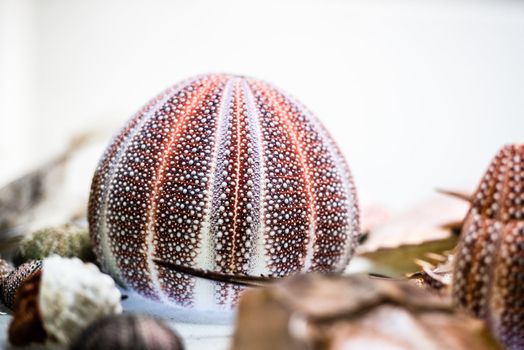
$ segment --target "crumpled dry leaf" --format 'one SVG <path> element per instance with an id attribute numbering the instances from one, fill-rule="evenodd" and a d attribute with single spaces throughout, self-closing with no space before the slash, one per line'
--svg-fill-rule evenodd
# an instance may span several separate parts
<path id="1" fill-rule="evenodd" d="M 416 205 L 412 208 L 400 214 L 383 224 L 371 230 L 368 240 L 358 248 L 359 253 L 363 254 L 385 249 L 392 249 L 407 245 L 416 245 L 427 242 L 444 240 L 450 237 L 453 231 L 449 228 L 450 223 L 454 223 L 461 222 L 465 216 L 469 207 L 469 203 L 449 196 L 437 195 L 430 199 Z"/>
<path id="2" fill-rule="evenodd" d="M 360 221 L 361 231 L 364 235 L 368 235 L 372 230 L 385 224 L 391 219 L 391 212 L 386 208 L 378 204 L 364 204 L 361 206 L 360 217 Z"/>
<path id="3" fill-rule="evenodd" d="M 0 232 L 3 237 L 7 234 L 20 229 L 24 222 L 28 222 L 34 218 L 35 214 L 35 208 L 39 207 L 50 195 L 53 190 L 53 186 L 59 183 L 63 179 L 64 173 L 65 163 L 68 157 L 67 153 L 47 163 L 41 167 L 17 179 L 0 189 Z"/>
<path id="4" fill-rule="evenodd" d="M 232 350 L 285 349 L 364 349 L 368 350 L 377 349 L 447 349 L 451 350 L 468 349 L 498 349 L 481 322 L 453 311 L 449 298 L 442 298 L 415 286 L 408 282 L 398 282 L 372 279 L 364 275 L 342 276 L 326 276 L 315 274 L 309 274 L 285 279 L 268 287 L 249 290 L 244 293 L 240 300 Z"/>
<path id="5" fill-rule="evenodd" d="M 430 253 L 426 253 L 426 260 L 417 260 L 416 263 L 420 266 L 421 270 L 407 276 L 418 285 L 427 289 L 445 296 L 449 296 L 451 292 L 451 286 L 453 274 L 453 253 L 448 253 L 444 255 Z"/>
<path id="6" fill-rule="evenodd" d="M 91 177 L 101 152 L 107 140 L 95 136 L 104 136 L 92 131 L 74 138 L 67 150 L 31 172 L 9 183 L 0 189 L 0 250 L 0 254 L 4 257 L 9 256 L 19 239 L 27 233 L 46 226 L 58 225 L 74 221 L 85 224 L 86 207 Z"/>
<path id="7" fill-rule="evenodd" d="M 378 266 L 378 271 L 395 276 L 402 276 L 408 273 L 413 273 L 419 270 L 415 259 L 423 259 L 427 252 L 441 253 L 454 248 L 457 242 L 457 235 L 460 230 L 462 221 L 466 214 L 470 204 L 463 200 L 440 194 L 415 206 L 411 209 L 393 218 L 386 223 L 372 229 L 366 241 L 357 248 L 357 254 L 371 261 Z"/>

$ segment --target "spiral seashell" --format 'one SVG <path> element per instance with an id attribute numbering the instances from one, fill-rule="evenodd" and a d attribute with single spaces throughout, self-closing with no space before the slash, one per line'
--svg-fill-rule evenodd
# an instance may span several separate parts
<path id="1" fill-rule="evenodd" d="M 304 106 L 288 95 L 260 80 L 223 74 L 192 78 L 166 90 L 150 102 L 130 120 L 106 151 L 94 175 L 89 204 L 89 226 L 99 263 L 113 276 L 144 296 L 168 304 L 190 308 L 228 308 L 236 302 L 240 288 L 227 283 L 202 279 L 155 264 L 155 259 L 197 269 L 236 275 L 280 277 L 303 271 L 339 272 L 345 268 L 353 252 L 359 232 L 359 214 L 355 189 L 350 172 L 337 146 L 322 125 Z"/>
<path id="2" fill-rule="evenodd" d="M 41 269 L 42 265 L 42 260 L 34 260 L 25 263 L 19 266 L 15 269 L 10 272 L 1 282 L 0 291 L 0 298 L 2 302 L 8 309 L 12 309 L 14 305 L 15 299 L 16 294 L 20 286 L 23 282 Z"/>
<path id="3" fill-rule="evenodd" d="M 489 167 L 472 199 L 472 205 L 465 220 L 456 257 L 452 290 L 454 301 L 474 315 L 486 320 L 494 334 L 503 345 L 509 349 L 524 349 L 524 145 L 509 145 L 500 150 Z"/>

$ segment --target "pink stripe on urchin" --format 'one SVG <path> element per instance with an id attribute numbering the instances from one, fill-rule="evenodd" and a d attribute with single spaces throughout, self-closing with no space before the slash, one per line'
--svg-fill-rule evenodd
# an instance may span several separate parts
<path id="1" fill-rule="evenodd" d="M 277 173 L 272 178 L 277 191 L 271 199 L 275 204 L 276 209 L 273 216 L 279 221 L 277 225 L 268 223 L 268 227 L 272 227 L 276 231 L 273 248 L 278 252 L 270 254 L 273 275 L 286 275 L 293 271 L 300 270 L 309 270 L 314 252 L 313 247 L 316 238 L 315 223 L 317 218 L 311 182 L 311 171 L 304 152 L 304 144 L 297 134 L 296 128 L 289 120 L 288 109 L 285 110 L 281 100 L 276 98 L 275 90 L 260 82 L 256 81 L 251 84 L 264 97 L 264 105 L 271 117 L 270 123 L 275 123 L 279 130 L 280 135 L 285 139 L 286 145 L 274 160 L 274 171 L 281 170 L 282 176 Z M 280 210 L 280 205 L 285 205 L 287 201 L 292 201 L 293 187 L 298 185 L 303 193 L 303 210 L 301 214 L 303 221 L 303 225 L 300 230 L 294 234 L 289 234 L 286 229 L 291 223 L 293 213 Z M 292 162 L 296 163 L 298 170 L 297 174 L 300 178 L 286 176 L 287 167 Z M 302 242 L 297 245 L 294 241 L 299 234 Z M 269 137 L 267 143 L 273 143 Z M 294 262 L 289 257 L 295 257 Z M 298 246 L 303 249 L 297 251 Z M 307 227 L 306 231 L 302 227 Z"/>
<path id="2" fill-rule="evenodd" d="M 309 201 L 308 215 L 310 222 L 310 232 L 303 269 L 325 271 L 332 270 L 334 265 L 339 270 L 347 265 L 347 257 L 351 254 L 355 241 L 353 235 L 354 231 L 358 229 L 358 210 L 355 193 L 350 174 L 345 163 L 338 150 L 325 130 L 307 110 L 292 99 L 271 86 L 261 82 L 255 82 L 259 89 L 269 95 L 270 104 L 277 115 L 285 121 L 287 129 L 296 144 L 301 159 L 306 191 Z M 307 266 L 307 262 L 311 262 L 311 266 Z"/>
<path id="3" fill-rule="evenodd" d="M 194 252 L 197 248 L 197 231 L 194 238 L 186 232 L 177 242 L 177 246 L 171 246 L 172 251 L 168 252 L 170 243 L 162 232 L 169 229 L 171 219 L 166 216 L 168 207 L 163 205 L 170 198 L 169 193 L 173 185 L 170 178 L 177 170 L 171 157 L 178 155 L 183 156 L 184 150 L 176 146 L 184 143 L 186 148 L 191 146 L 191 142 L 194 137 L 191 133 L 191 128 L 194 124 L 187 121 L 194 120 L 210 100 L 214 98 L 214 94 L 209 92 L 218 83 L 217 79 L 210 79 L 204 81 L 193 99 L 188 99 L 187 106 L 181 117 L 169 130 L 170 137 L 164 149 L 155 179 L 151 196 L 153 200 L 149 209 L 146 236 L 148 270 L 151 272 L 157 295 L 165 296 L 166 292 L 173 298 L 180 302 L 189 299 L 190 287 L 182 290 L 178 286 L 187 285 L 187 277 L 180 281 L 178 275 L 168 270 L 158 271 L 152 258 L 156 257 L 165 260 L 179 260 L 181 264 L 189 265 L 193 263 L 195 256 Z M 196 162 L 192 155 L 183 165 L 187 175 L 188 169 Z M 190 185 L 186 185 L 191 197 L 191 204 L 195 200 L 191 192 L 194 188 Z M 198 204 L 194 204 L 193 212 L 198 210 Z M 167 172 L 167 181 L 163 181 Z M 178 196 L 174 196 L 179 200 L 183 199 Z M 195 219 L 199 225 L 201 220 Z M 167 217 L 167 222 L 163 222 Z M 165 249 L 166 243 L 168 250 Z"/>
<path id="4" fill-rule="evenodd" d="M 234 274 L 251 274 L 252 269 L 259 264 L 264 263 L 264 259 L 254 251 L 257 243 L 256 239 L 260 224 L 261 178 L 259 136 L 257 122 L 246 96 L 249 92 L 242 79 L 231 79 L 225 91 L 222 111 L 224 115 L 221 125 L 217 131 L 216 164 L 212 175 L 211 202 L 209 221 L 209 234 L 212 245 L 209 256 L 213 259 L 213 264 L 209 268 L 225 273 Z M 237 298 L 238 288 L 220 284 L 215 291 L 214 299 L 216 303 L 221 304 L 227 303 Z"/>
<path id="5" fill-rule="evenodd" d="M 179 91 L 155 112 L 143 125 L 140 131 L 133 137 L 127 150 L 115 175 L 114 185 L 109 194 L 108 214 L 107 223 L 111 227 L 108 231 L 108 238 L 111 243 L 111 253 L 115 257 L 118 270 L 123 272 L 125 281 L 133 288 L 141 291 L 148 296 L 157 298 L 163 296 L 159 293 L 158 280 L 155 270 L 151 269 L 151 254 L 157 243 L 148 241 L 150 236 L 155 234 L 150 231 L 152 226 L 150 222 L 158 201 L 163 200 L 158 195 L 158 181 L 162 178 L 164 159 L 173 146 L 171 139 L 177 135 L 179 125 L 185 125 L 185 119 L 193 115 L 193 110 L 207 88 L 208 81 L 203 79 L 195 82 Z"/>
<path id="6" fill-rule="evenodd" d="M 255 102 L 260 121 L 263 150 L 262 158 L 265 165 L 265 179 L 264 190 L 265 196 L 262 200 L 264 211 L 263 223 L 265 232 L 260 232 L 264 237 L 265 254 L 267 258 L 267 267 L 272 275 L 286 275 L 293 271 L 300 271 L 303 266 L 303 259 L 307 253 L 307 245 L 309 240 L 311 209 L 310 198 L 306 189 L 304 170 L 300 165 L 299 156 L 295 148 L 295 144 L 289 136 L 289 131 L 262 90 L 250 83 L 250 87 L 255 97 Z"/>
<path id="7" fill-rule="evenodd" d="M 216 126 L 219 106 L 225 83 L 222 78 L 213 89 L 209 91 L 191 116 L 191 121 L 180 124 L 178 143 L 171 147 L 172 151 L 168 158 L 164 179 L 160 187 L 158 206 L 156 212 L 154 229 L 156 233 L 155 237 L 154 254 L 156 258 L 188 266 L 198 264 L 197 259 L 198 251 L 202 249 L 201 225 L 203 224 L 208 206 L 206 197 L 209 190 L 208 172 L 212 169 L 213 147 L 215 140 L 214 130 Z M 193 292 L 194 279 L 169 270 L 164 268 L 159 268 L 159 279 L 168 297 L 182 304 L 191 304 Z"/>
<path id="8" fill-rule="evenodd" d="M 338 270 L 342 268 L 348 263 L 344 260 L 348 254 L 348 245 L 355 244 L 351 234 L 356 227 L 349 222 L 355 218 L 358 220 L 358 215 L 353 207 L 357 202 L 351 192 L 354 188 L 352 181 L 348 181 L 351 177 L 347 170 L 347 166 L 342 158 L 338 156 L 338 150 L 327 133 L 312 115 L 308 116 L 305 108 L 298 108 L 293 99 L 275 89 L 275 99 L 280 101 L 289 112 L 289 120 L 294 125 L 301 140 L 307 166 L 310 170 L 310 174 L 316 211 L 315 228 L 315 240 L 313 244 L 312 270 L 321 271 L 331 270 L 336 265 Z"/>
<path id="9" fill-rule="evenodd" d="M 108 271 L 142 294 L 151 298 L 184 306 L 203 307 L 232 304 L 237 300 L 240 289 L 225 283 L 207 281 L 154 265 L 153 259 L 158 259 L 184 266 L 230 274 L 282 276 L 301 271 L 340 271 L 348 261 L 358 233 L 358 209 L 354 187 L 349 171 L 334 142 L 316 119 L 296 101 L 267 84 L 256 80 L 226 75 L 210 75 L 196 78 L 172 89 L 148 109 L 139 120 L 133 119 L 106 153 L 94 178 L 90 206 L 90 227 L 99 260 Z"/>
<path id="10" fill-rule="evenodd" d="M 115 171 L 119 164 L 121 158 L 128 145 L 130 140 L 140 128 L 142 123 L 148 119 L 150 113 L 165 103 L 168 96 L 178 89 L 183 85 L 187 85 L 191 81 L 185 81 L 177 85 L 164 91 L 149 102 L 137 113 L 133 116 L 127 124 L 122 130 L 114 139 L 111 145 L 108 147 L 99 163 L 92 180 L 91 191 L 88 206 L 90 230 L 94 245 L 95 252 L 102 266 L 106 266 L 108 269 L 115 270 L 113 267 L 115 263 L 113 257 L 108 253 L 109 245 L 107 238 L 107 222 L 106 217 L 108 196 L 109 190 L 112 186 Z"/>

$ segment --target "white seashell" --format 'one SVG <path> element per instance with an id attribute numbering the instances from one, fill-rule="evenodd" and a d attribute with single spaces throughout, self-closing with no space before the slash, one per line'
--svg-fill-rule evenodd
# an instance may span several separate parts
<path id="1" fill-rule="evenodd" d="M 88 325 L 103 316 L 120 313 L 122 309 L 120 301 L 121 295 L 112 278 L 100 272 L 96 266 L 90 263 L 83 263 L 79 258 L 63 258 L 55 255 L 43 260 L 43 266 L 39 297 L 39 305 L 44 328 L 51 338 L 55 338 L 59 343 L 68 344 Z"/>

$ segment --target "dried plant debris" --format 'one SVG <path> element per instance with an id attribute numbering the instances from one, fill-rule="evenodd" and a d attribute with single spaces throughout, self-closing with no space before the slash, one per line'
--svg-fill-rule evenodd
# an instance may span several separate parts
<path id="1" fill-rule="evenodd" d="M 472 198 L 471 207 L 465 221 L 456 255 L 452 291 L 455 303 L 476 316 L 484 319 L 500 342 L 509 349 L 524 349 L 524 144 L 520 145 L 509 145 L 501 149 L 490 165 Z"/>
<path id="2" fill-rule="evenodd" d="M 426 242 L 444 240 L 450 237 L 452 231 L 447 226 L 451 223 L 461 222 L 466 214 L 469 205 L 468 202 L 458 200 L 449 196 L 439 194 L 432 198 L 416 205 L 411 209 L 372 229 L 368 241 L 357 249 L 362 254 L 374 252 L 378 250 L 398 248 L 407 245 L 418 245 Z"/>
<path id="3" fill-rule="evenodd" d="M 120 302 L 121 296 L 112 279 L 107 275 L 100 272 L 96 266 L 90 263 L 84 263 L 75 257 L 70 259 L 57 256 L 53 256 L 43 260 L 41 269 L 22 282 L 15 297 L 13 314 L 8 333 L 10 343 L 17 346 L 48 342 L 58 344 L 67 345 L 74 339 L 91 323 L 104 316 L 120 313 L 122 309 Z"/>
<path id="4" fill-rule="evenodd" d="M 452 310 L 450 300 L 425 291 L 408 282 L 397 282 L 372 279 L 363 275 L 343 276 L 329 276 L 314 274 L 291 277 L 265 288 L 253 289 L 245 292 L 240 300 L 233 343 L 233 350 L 282 349 L 422 349 L 498 349 L 481 322 Z"/>
<path id="5" fill-rule="evenodd" d="M 413 273 L 419 270 L 415 259 L 422 259 L 427 252 L 440 253 L 454 248 L 457 242 L 456 232 L 467 212 L 469 204 L 462 200 L 439 194 L 390 220 L 386 223 L 371 229 L 368 239 L 357 249 L 359 256 L 366 258 L 378 266 L 381 272 L 401 277 L 407 273 Z"/>
<path id="6" fill-rule="evenodd" d="M 444 255 L 432 253 L 426 253 L 426 260 L 417 260 L 416 263 L 420 266 L 421 270 L 412 274 L 408 274 L 408 277 L 418 285 L 427 289 L 446 296 L 450 295 L 453 270 L 453 254 L 448 254 Z"/>
<path id="7" fill-rule="evenodd" d="M 148 316 L 140 315 L 113 315 L 101 319 L 93 323 L 85 330 L 80 335 L 73 343 L 69 349 L 74 350 L 124 349 L 129 350 L 184 350 L 183 342 L 176 332 L 159 319 Z"/>
<path id="8" fill-rule="evenodd" d="M 2 242 L 1 250 L 3 256 L 18 243 L 16 238 L 25 233 L 32 223 L 39 220 L 41 211 L 45 211 L 45 203 L 52 194 L 55 189 L 63 180 L 66 157 L 58 157 L 57 159 L 46 164 L 37 170 L 18 179 L 0 189 L 0 238 Z"/>
<path id="9" fill-rule="evenodd" d="M 391 213 L 384 207 L 380 205 L 374 204 L 368 204 L 366 205 L 362 205 L 361 212 L 361 230 L 362 234 L 366 235 L 370 232 L 376 228 L 381 226 L 387 223 L 391 218 Z"/>
<path id="10" fill-rule="evenodd" d="M 40 168 L 8 184 L 0 190 L 0 232 L 16 229 L 23 216 L 32 217 L 31 210 L 43 202 L 49 191 L 49 183 L 54 184 L 59 183 L 62 178 L 62 173 L 67 157 L 61 156 L 56 159 L 46 164 Z"/>
<path id="11" fill-rule="evenodd" d="M 99 139 L 94 137 L 95 132 L 77 136 L 65 151 L 36 169 L 9 183 L 0 188 L 0 244 L 0 254 L 5 257 L 18 243 L 18 238 L 36 229 L 52 225 L 57 225 L 67 222 L 85 222 L 87 197 L 89 192 L 90 175 L 96 164 L 100 150 L 103 146 Z M 101 131 L 99 135 L 105 135 Z"/>
<path id="12" fill-rule="evenodd" d="M 0 284 L 13 272 L 14 268 L 10 263 L 5 260 L 1 258 L 0 259 Z"/>
<path id="13" fill-rule="evenodd" d="M 17 265 L 30 260 L 40 260 L 55 254 L 64 257 L 77 257 L 84 261 L 94 261 L 94 255 L 90 238 L 87 228 L 71 224 L 64 224 L 66 225 L 55 226 L 44 228 L 33 232 L 23 238 L 16 249 L 13 260 Z"/>

